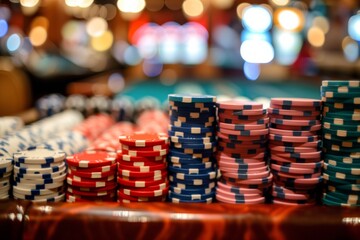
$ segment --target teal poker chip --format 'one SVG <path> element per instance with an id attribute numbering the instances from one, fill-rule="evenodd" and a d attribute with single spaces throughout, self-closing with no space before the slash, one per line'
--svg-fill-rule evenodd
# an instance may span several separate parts
<path id="1" fill-rule="evenodd" d="M 328 133 L 324 133 L 323 136 L 323 138 L 329 140 L 342 141 L 353 142 L 355 143 L 360 142 L 360 137 L 342 137 L 333 135 Z"/>
<path id="2" fill-rule="evenodd" d="M 334 87 L 346 86 L 355 87 L 360 87 L 360 81 L 356 80 L 323 80 L 322 82 L 322 86 L 327 87 L 329 86 Z"/>
<path id="3" fill-rule="evenodd" d="M 328 143 L 326 144 L 336 145 L 340 147 L 347 148 L 360 148 L 360 143 L 355 142 L 339 141 L 335 141 L 333 140 L 331 141 L 324 139 L 323 143 L 324 142 Z"/>
<path id="4" fill-rule="evenodd" d="M 357 201 L 350 199 L 352 200 L 346 200 L 348 199 L 341 198 L 336 194 L 324 193 L 324 195 L 323 199 L 325 199 L 334 203 L 342 204 L 352 206 L 360 206 L 358 202 L 357 204 Z"/>
<path id="5" fill-rule="evenodd" d="M 359 121 L 360 121 L 360 113 L 350 113 L 350 114 L 339 112 L 327 112 L 323 114 L 324 117 L 333 118 L 338 118 L 346 120 Z"/>
<path id="6" fill-rule="evenodd" d="M 358 104 L 356 105 L 360 104 L 360 97 L 346 98 L 336 98 L 322 97 L 322 101 L 324 102 L 333 103 L 352 104 Z"/>
<path id="7" fill-rule="evenodd" d="M 334 166 L 330 164 L 326 163 L 324 163 L 324 169 L 328 171 L 337 172 L 346 174 L 355 175 L 359 175 L 359 179 L 360 177 L 360 168 L 347 168 L 338 166 Z"/>
<path id="8" fill-rule="evenodd" d="M 342 86 L 321 86 L 320 90 L 322 91 L 320 92 L 324 92 L 341 93 L 356 93 L 360 94 L 360 87 Z"/>
<path id="9" fill-rule="evenodd" d="M 322 201 L 324 205 L 333 206 L 349 207 L 359 207 L 360 205 L 352 204 L 348 204 L 340 202 L 333 201 L 330 199 L 329 199 L 325 196 L 322 200 Z"/>
<path id="10" fill-rule="evenodd" d="M 169 94 L 168 96 L 168 100 L 170 101 L 186 103 L 201 103 L 216 102 L 216 97 L 211 95 L 204 95 L 186 94 Z"/>
<path id="11" fill-rule="evenodd" d="M 325 194 L 328 195 L 334 198 L 340 199 L 348 203 L 353 204 L 360 204 L 360 195 L 358 194 L 350 194 L 334 191 L 330 191 Z"/>
<path id="12" fill-rule="evenodd" d="M 323 123 L 323 127 L 324 129 L 337 130 L 354 131 L 360 132 L 360 121 L 358 125 L 343 125 L 333 124 L 326 122 Z"/>
<path id="13" fill-rule="evenodd" d="M 335 179 L 345 181 L 345 183 L 349 183 L 356 184 L 360 183 L 360 179 L 358 175 L 353 175 L 340 172 L 331 171 L 328 169 L 326 169 L 323 174 L 324 178 L 325 179 L 330 181 L 334 181 L 333 180 L 334 177 Z M 326 174 L 329 178 L 328 180 L 325 176 Z"/>
<path id="14" fill-rule="evenodd" d="M 351 164 L 355 163 L 356 164 L 360 164 L 360 158 L 347 157 L 334 155 L 332 154 L 325 154 L 324 159 L 328 161 L 332 160 L 337 162 L 341 162 Z"/>
<path id="15" fill-rule="evenodd" d="M 359 125 L 359 121 L 355 121 L 350 119 L 342 118 L 336 118 L 324 116 L 322 120 L 324 122 L 322 123 L 327 123 L 339 125 Z"/>
<path id="16" fill-rule="evenodd" d="M 359 97 L 359 92 L 354 92 L 342 93 L 327 91 L 322 91 L 321 94 L 322 97 L 331 98 L 344 98 L 346 99 L 351 98 L 355 98 Z"/>
<path id="17" fill-rule="evenodd" d="M 360 184 L 338 184 L 331 182 L 330 184 L 328 181 L 327 186 L 327 188 L 331 191 L 340 190 L 338 191 L 355 192 L 360 192 Z"/>

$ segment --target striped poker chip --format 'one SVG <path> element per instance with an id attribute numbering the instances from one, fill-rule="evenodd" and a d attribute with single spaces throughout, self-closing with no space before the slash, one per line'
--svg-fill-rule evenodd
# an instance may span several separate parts
<path id="1" fill-rule="evenodd" d="M 95 167 L 108 166 L 114 164 L 116 161 L 116 154 L 114 153 L 105 152 L 101 151 L 87 151 L 85 152 L 77 153 L 71 156 L 67 156 L 66 159 L 67 164 L 70 166 L 78 167 L 82 168 Z"/>
<path id="2" fill-rule="evenodd" d="M 168 138 L 166 134 L 155 134 L 140 132 L 135 132 L 134 134 L 121 136 L 119 138 L 120 143 L 123 144 L 131 146 L 140 147 L 145 147 L 159 145 L 167 144 L 168 142 Z"/>
<path id="3" fill-rule="evenodd" d="M 42 164 L 55 163 L 63 161 L 65 158 L 65 153 L 61 151 L 54 151 L 47 149 L 33 149 L 31 150 L 27 150 L 15 153 L 14 156 L 14 161 L 19 163 L 32 164 Z"/>

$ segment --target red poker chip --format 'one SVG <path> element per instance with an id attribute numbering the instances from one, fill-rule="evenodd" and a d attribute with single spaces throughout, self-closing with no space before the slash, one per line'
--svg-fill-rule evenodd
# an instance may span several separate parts
<path id="1" fill-rule="evenodd" d="M 322 168 L 324 164 L 324 161 L 321 161 L 313 163 L 286 163 L 274 160 L 271 160 L 271 164 L 272 163 L 279 165 L 285 166 L 289 166 L 297 168 L 310 168 L 308 169 L 320 168 L 318 167 Z"/>
<path id="2" fill-rule="evenodd" d="M 160 162 L 166 160 L 166 155 L 162 156 L 149 157 L 139 156 L 131 156 L 124 153 L 122 153 L 117 155 L 118 159 L 117 157 L 118 162 L 119 160 L 131 162 L 144 162 L 148 161 L 155 162 Z"/>
<path id="3" fill-rule="evenodd" d="M 306 110 L 285 109 L 278 108 L 274 108 L 270 107 L 268 110 L 269 114 L 283 115 L 294 116 L 302 116 L 300 117 L 307 116 L 318 116 L 322 113 L 321 112 L 320 110 L 316 111 L 317 110 L 312 111 Z"/>
<path id="4" fill-rule="evenodd" d="M 99 179 L 103 179 L 108 177 L 113 176 L 116 174 L 116 170 L 105 172 L 80 172 L 69 169 L 68 170 L 68 174 L 71 175 L 77 176 L 82 178 Z"/>
<path id="5" fill-rule="evenodd" d="M 265 161 L 260 161 L 253 163 L 239 163 L 229 162 L 225 160 L 222 160 L 218 161 L 218 166 L 220 169 L 223 168 L 243 169 L 242 166 L 247 169 L 254 168 L 267 167 Z"/>
<path id="6" fill-rule="evenodd" d="M 263 171 L 252 173 L 253 172 L 247 173 L 241 174 L 243 173 L 226 172 L 222 171 L 221 174 L 224 177 L 232 178 L 237 179 L 254 179 L 265 178 L 269 176 L 270 175 L 270 171 L 268 169 L 267 171 Z"/>
<path id="7" fill-rule="evenodd" d="M 167 188 L 159 190 L 136 190 L 123 188 L 119 188 L 118 193 L 123 193 L 121 194 L 127 195 L 133 197 L 157 197 L 166 196 L 168 192 L 169 188 L 168 186 Z"/>
<path id="8" fill-rule="evenodd" d="M 222 139 L 232 140 L 241 141 L 248 141 L 263 140 L 267 139 L 267 135 L 253 136 L 242 136 L 225 134 L 220 132 L 216 132 L 217 136 Z"/>
<path id="9" fill-rule="evenodd" d="M 129 176 L 131 177 L 120 175 L 119 173 L 118 178 L 118 179 L 134 181 L 151 181 L 162 180 L 166 180 L 167 176 L 167 172 L 162 172 L 161 174 L 157 174 L 152 176 L 140 177 L 135 177 Z"/>
<path id="10" fill-rule="evenodd" d="M 221 167 L 219 165 L 219 171 L 220 169 L 221 173 L 245 173 L 243 174 L 251 173 L 249 174 L 256 173 L 262 173 L 268 171 L 268 167 L 267 166 L 255 167 L 250 167 L 246 169 L 237 168 Z"/>
<path id="11" fill-rule="evenodd" d="M 92 192 L 94 193 L 108 191 L 115 190 L 115 189 L 117 186 L 116 182 L 111 182 L 106 185 L 108 186 L 102 187 L 84 187 L 76 186 L 72 185 L 71 188 L 74 190 L 84 192 Z M 70 187 L 69 185 L 68 187 Z"/>
<path id="12" fill-rule="evenodd" d="M 74 171 L 78 173 L 83 173 L 100 172 L 104 172 L 115 171 L 117 167 L 117 165 L 115 162 L 114 164 L 100 167 L 82 168 L 70 166 L 68 167 L 70 171 L 71 170 Z"/>
<path id="13" fill-rule="evenodd" d="M 282 146 L 300 147 L 311 147 L 315 148 L 320 146 L 322 142 L 323 141 L 319 140 L 311 142 L 304 142 L 302 143 L 292 142 L 289 144 L 282 141 L 272 140 L 270 143 L 271 145 Z"/>
<path id="14" fill-rule="evenodd" d="M 294 142 L 299 143 L 312 142 L 320 140 L 320 137 L 316 136 L 286 136 L 274 134 L 269 134 L 269 139 L 272 140 L 287 142 Z"/>
<path id="15" fill-rule="evenodd" d="M 115 163 L 116 161 L 116 154 L 102 151 L 84 151 L 86 152 L 77 153 L 73 155 L 66 158 L 68 165 L 81 168 L 98 167 L 111 165 Z"/>
<path id="16" fill-rule="evenodd" d="M 168 142 L 168 138 L 167 134 L 148 133 L 140 132 L 136 132 L 130 135 L 120 136 L 119 139 L 120 143 L 123 144 L 130 146 L 141 147 L 145 147 L 159 145 L 167 144 Z"/>
<path id="17" fill-rule="evenodd" d="M 291 186 L 291 190 L 292 189 L 299 191 L 311 191 L 315 190 L 319 183 L 312 183 L 302 184 L 293 182 L 290 186 Z M 274 182 L 276 185 L 288 188 L 290 188 L 288 183 L 286 178 L 274 177 Z"/>
<path id="18" fill-rule="evenodd" d="M 276 175 L 273 170 L 272 173 L 277 177 L 274 177 L 278 180 L 285 181 L 294 181 L 295 183 L 304 184 L 315 184 L 319 183 L 319 178 L 322 178 L 320 172 L 311 174 L 298 174 L 292 173 L 276 172 Z"/>
<path id="19" fill-rule="evenodd" d="M 94 182 L 103 181 L 111 181 L 115 179 L 115 173 L 105 177 L 101 178 L 91 178 L 83 177 L 79 176 L 74 173 L 68 173 L 67 176 L 67 178 L 71 178 L 74 181 L 85 182 L 89 182 L 96 181 Z"/>
<path id="20" fill-rule="evenodd" d="M 238 163 L 240 161 L 239 158 L 235 158 L 228 155 L 222 152 L 216 154 L 216 158 L 218 161 L 222 161 L 230 163 Z M 264 162 L 264 160 L 262 159 L 257 159 L 251 158 L 247 159 L 243 158 L 245 159 L 241 159 L 241 162 L 246 163 L 253 163 Z"/>
<path id="21" fill-rule="evenodd" d="M 221 101 L 217 102 L 217 104 L 218 108 L 223 109 L 234 110 L 238 110 L 257 109 L 263 109 L 263 104 L 256 102 L 247 101 L 235 100 L 228 100 L 224 101 Z"/>
<path id="22" fill-rule="evenodd" d="M 314 121 L 316 120 L 320 120 L 320 116 L 295 116 L 283 115 L 273 114 L 269 114 L 269 117 L 275 119 L 279 119 L 299 121 L 309 121 L 313 120 Z"/>
<path id="23" fill-rule="evenodd" d="M 318 120 L 294 120 L 280 119 L 272 118 L 271 117 L 270 122 L 279 125 L 296 126 L 307 126 L 318 125 L 322 123 Z"/>
<path id="24" fill-rule="evenodd" d="M 272 153 L 270 159 L 273 160 L 286 163 L 315 163 L 321 161 L 321 158 L 300 158 L 283 157 L 277 156 L 276 154 Z"/>
<path id="25" fill-rule="evenodd" d="M 226 197 L 219 194 L 216 194 L 216 200 L 220 202 L 226 203 L 230 203 L 234 204 L 239 203 L 239 199 L 238 201 L 235 197 Z M 258 204 L 265 203 L 265 198 L 263 197 L 259 197 L 255 199 L 244 199 L 242 203 L 245 204 Z"/>
<path id="26" fill-rule="evenodd" d="M 167 165 L 165 161 L 164 163 L 150 166 L 132 166 L 126 165 L 119 163 L 118 170 L 118 171 L 125 170 L 136 172 L 150 172 L 158 170 L 163 170 L 167 168 Z"/>
<path id="27" fill-rule="evenodd" d="M 242 187 L 236 187 L 229 185 L 226 184 L 221 182 L 218 182 L 217 185 L 217 189 L 220 189 L 224 191 L 230 192 L 230 191 L 239 193 L 240 194 L 263 194 L 263 190 L 261 189 L 254 189 Z"/>
<path id="28" fill-rule="evenodd" d="M 304 158 L 308 159 L 311 158 L 315 158 L 317 159 L 321 157 L 322 151 L 314 151 L 312 152 L 298 152 L 292 153 L 282 152 L 276 153 L 277 156 L 284 157 L 300 158 Z"/>
<path id="29" fill-rule="evenodd" d="M 304 111 L 321 111 L 321 106 L 306 106 L 300 105 L 296 106 L 292 105 L 292 106 L 287 105 L 283 105 L 275 104 L 272 102 L 270 102 L 270 108 L 277 109 L 289 110 Z"/>
<path id="30" fill-rule="evenodd" d="M 269 176 L 263 178 L 247 179 L 243 179 L 233 178 L 222 176 L 223 179 L 236 185 L 236 184 L 249 185 L 265 185 L 272 182 L 273 176 L 272 172 L 271 174 L 270 172 Z"/>
<path id="31" fill-rule="evenodd" d="M 271 193 L 273 197 L 282 199 L 287 200 L 308 200 L 312 198 L 312 196 L 308 194 L 304 194 L 296 193 L 298 194 L 290 193 L 279 193 L 273 190 Z M 281 196 L 281 198 L 279 197 L 277 196 Z"/>
<path id="32" fill-rule="evenodd" d="M 311 107 L 317 107 L 321 106 L 322 101 L 318 99 L 302 98 L 272 98 L 271 100 L 271 104 L 273 104 L 283 106 L 298 106 L 302 107 L 306 106 Z"/>
<path id="33" fill-rule="evenodd" d="M 169 145 L 168 144 L 158 145 L 143 147 L 139 147 L 131 146 L 123 144 L 121 146 L 122 149 L 136 151 L 158 151 L 166 149 L 169 149 Z"/>
<path id="34" fill-rule="evenodd" d="M 268 124 L 234 124 L 219 122 L 219 129 L 239 130 L 255 130 L 264 129 L 268 127 Z"/>
<path id="35" fill-rule="evenodd" d="M 264 109 L 256 109 L 246 110 L 248 109 L 242 110 L 231 110 L 219 109 L 219 115 L 222 114 L 226 115 L 243 116 L 260 116 L 266 114 L 266 110 Z"/>
<path id="36" fill-rule="evenodd" d="M 268 115 L 266 114 L 264 114 L 256 116 L 239 116 L 226 114 L 220 113 L 218 115 L 219 122 L 227 122 L 230 120 L 231 120 L 233 124 L 238 124 L 243 121 L 258 121 L 259 119 L 263 119 L 268 117 Z"/>
<path id="37" fill-rule="evenodd" d="M 254 120 L 241 120 L 239 119 L 235 120 L 229 119 L 222 117 L 221 116 L 221 121 L 219 117 L 219 119 L 218 123 L 223 123 L 239 125 L 251 125 L 264 124 L 268 124 L 270 122 L 270 118 L 269 117 L 261 118 Z"/>
<path id="38" fill-rule="evenodd" d="M 164 175 L 162 174 L 167 174 L 167 171 L 163 169 L 164 170 L 156 170 L 149 172 L 141 172 L 131 171 L 123 169 L 119 169 L 118 174 L 118 176 L 121 176 L 131 178 L 145 178 L 158 177 Z"/>
<path id="39" fill-rule="evenodd" d="M 217 188 L 216 191 L 216 195 L 219 195 L 228 198 L 233 198 L 239 196 L 239 195 L 246 200 L 257 199 L 263 197 L 263 194 L 261 193 L 233 193 L 235 192 L 224 190 L 226 189 Z"/>
<path id="40" fill-rule="evenodd" d="M 301 131 L 285 130 L 273 128 L 269 128 L 269 133 L 272 134 L 276 134 L 286 136 L 312 136 L 317 135 L 316 132 L 310 131 Z"/>
<path id="41" fill-rule="evenodd" d="M 266 135 L 270 132 L 269 131 L 266 127 L 265 129 L 249 130 L 240 131 L 236 130 L 223 129 L 219 129 L 219 132 L 226 134 L 234 135 L 245 136 L 253 136 Z"/>
<path id="42" fill-rule="evenodd" d="M 68 184 L 74 186 L 76 186 L 88 188 L 95 188 L 106 187 L 112 184 L 113 184 L 114 181 L 79 181 L 72 179 L 74 178 L 68 177 L 66 179 Z"/>
<path id="43" fill-rule="evenodd" d="M 291 174 L 313 174 L 321 171 L 320 170 L 319 168 L 309 168 L 291 167 L 286 167 L 286 171 L 284 171 L 284 166 L 271 163 L 270 166 L 271 169 L 281 172 L 283 172 Z"/>
<path id="44" fill-rule="evenodd" d="M 248 159 L 256 159 L 260 160 L 264 159 L 265 155 L 265 153 L 263 152 L 251 154 L 245 153 L 228 152 L 227 153 L 225 149 L 224 151 L 221 152 L 223 153 L 229 157 L 235 158 Z"/>
<path id="45" fill-rule="evenodd" d="M 291 126 L 276 124 L 272 124 L 273 127 L 273 125 L 277 126 L 274 128 L 278 129 L 287 130 L 300 131 L 304 131 L 302 130 L 306 129 L 306 131 L 311 131 L 316 132 L 320 130 L 321 130 L 322 127 L 321 124 L 309 126 L 304 127 L 302 126 Z"/>
<path id="46" fill-rule="evenodd" d="M 135 157 L 158 157 L 167 155 L 169 151 L 168 149 L 164 149 L 156 151 L 144 151 L 132 150 L 128 150 L 122 149 L 122 151 L 123 155 L 127 155 Z"/>
<path id="47" fill-rule="evenodd" d="M 269 146 L 270 151 L 275 153 L 280 152 L 288 152 L 286 153 L 301 152 L 306 153 L 310 152 L 314 152 L 318 151 L 318 148 L 310 147 L 291 147 L 279 146 L 271 144 Z"/>
<path id="48" fill-rule="evenodd" d="M 117 181 L 120 185 L 121 188 L 122 184 L 124 186 L 140 188 L 151 186 L 158 185 L 162 183 L 166 182 L 166 178 L 164 181 L 163 179 L 157 180 L 146 181 L 142 181 L 126 180 L 118 177 L 117 180 Z"/>
<path id="49" fill-rule="evenodd" d="M 132 202 L 158 202 L 165 201 L 166 199 L 166 195 L 162 196 L 154 197 L 139 197 L 131 196 L 124 194 L 120 191 L 117 192 L 118 197 L 118 201 L 121 202 L 125 203 Z"/>
<path id="50" fill-rule="evenodd" d="M 157 165 L 162 164 L 166 163 L 166 162 L 165 158 L 163 161 L 159 161 L 155 162 L 151 161 L 147 161 L 141 162 L 137 161 L 131 162 L 133 161 L 121 161 L 123 160 L 118 161 L 118 164 L 125 165 L 123 166 L 136 167 L 140 167 L 145 166 L 143 167 L 159 166 Z"/>
<path id="51" fill-rule="evenodd" d="M 115 189 L 108 191 L 99 191 L 95 192 L 83 191 L 79 191 L 70 187 L 68 187 L 67 190 L 70 194 L 78 195 L 82 196 L 99 197 L 109 196 L 114 194 L 116 190 L 117 189 Z"/>
<path id="52" fill-rule="evenodd" d="M 295 201 L 280 199 L 277 198 L 272 201 L 274 205 L 275 204 L 290 206 L 308 206 L 315 205 L 316 203 L 316 201 L 301 203 Z"/>
<path id="53" fill-rule="evenodd" d="M 220 148 L 231 149 L 242 151 L 245 151 L 249 149 L 261 149 L 265 148 L 265 144 L 248 144 L 250 145 L 244 144 L 237 144 L 229 143 L 222 141 L 218 141 L 218 145 Z"/>

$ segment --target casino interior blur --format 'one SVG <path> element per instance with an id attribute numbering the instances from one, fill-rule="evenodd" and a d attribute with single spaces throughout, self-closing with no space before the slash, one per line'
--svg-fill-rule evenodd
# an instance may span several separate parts
<path id="1" fill-rule="evenodd" d="M 250 0 L 70 0 L 11 0 L 0 2 L 0 116 L 19 114 L 35 106 L 39 99 L 54 92 L 66 96 L 73 94 L 115 96 L 128 93 L 129 86 L 143 83 L 145 87 L 158 86 L 173 86 L 187 82 L 210 82 L 224 95 L 220 88 L 226 87 L 228 82 L 234 83 L 253 89 L 264 84 L 271 87 L 255 90 L 261 93 L 245 97 L 252 98 L 256 97 L 280 95 L 278 88 L 286 84 L 291 84 L 292 88 L 287 88 L 281 93 L 299 94 L 296 86 L 313 86 L 318 90 L 322 79 L 351 79 L 358 78 L 360 74 L 359 59 L 360 23 L 359 0 Z M 182 91 L 202 92 L 190 83 L 190 87 L 183 87 Z M 242 96 L 240 91 L 231 94 Z"/>

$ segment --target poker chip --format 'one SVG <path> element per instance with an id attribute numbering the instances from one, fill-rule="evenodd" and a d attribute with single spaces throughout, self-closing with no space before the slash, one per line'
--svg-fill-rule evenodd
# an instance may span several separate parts
<path id="1" fill-rule="evenodd" d="M 216 200 L 220 202 L 238 204 L 265 203 L 264 188 L 268 188 L 269 183 L 265 179 L 270 179 L 270 174 L 266 162 L 266 153 L 268 133 L 268 127 L 269 119 L 266 111 L 261 103 L 257 103 L 244 101 L 226 101 L 217 103 L 218 109 L 218 124 L 219 126 L 217 134 L 218 138 L 218 152 L 216 156 L 217 161 L 221 175 L 216 192 Z"/>
<path id="2" fill-rule="evenodd" d="M 13 170 L 13 159 L 11 158 L 0 157 L 0 199 L 8 199 L 10 194 L 9 192 L 10 190 L 10 177 Z"/>
<path id="3" fill-rule="evenodd" d="M 152 133 L 136 132 L 129 135 L 120 136 L 119 140 L 121 144 L 121 151 L 118 152 L 118 168 L 117 181 L 119 188 L 117 192 L 118 200 L 120 202 L 157 201 L 165 201 L 169 185 L 167 179 L 167 171 L 166 158 L 169 151 L 168 138 L 166 134 Z"/>
<path id="4" fill-rule="evenodd" d="M 13 116 L 7 116 L 5 117 L 0 117 L 0 138 L 6 137 L 6 136 L 11 134 L 23 128 L 24 124 L 23 120 L 21 118 Z"/>
<path id="5" fill-rule="evenodd" d="M 272 203 L 276 204 L 291 205 L 299 205 L 314 204 L 317 197 L 316 190 L 322 181 L 321 172 L 323 165 L 321 148 L 322 144 L 320 133 L 321 125 L 320 121 L 322 104 L 321 100 L 301 98 L 273 98 L 268 109 L 271 122 L 269 132 L 270 168 L 274 178 L 273 186 L 271 193 Z"/>
<path id="6" fill-rule="evenodd" d="M 213 156 L 216 149 L 216 139 L 215 135 L 216 129 L 216 97 L 205 95 L 183 95 L 171 94 L 168 96 L 169 104 L 169 112 L 170 124 L 168 127 L 168 134 L 170 138 L 170 147 L 168 157 L 168 171 L 170 184 L 168 197 L 168 201 L 177 203 L 184 202 L 212 202 L 215 194 L 211 194 L 206 190 L 208 185 L 215 184 L 217 176 L 217 172 L 215 168 L 215 160 Z M 197 188 L 193 189 L 194 185 Z"/>
<path id="7" fill-rule="evenodd" d="M 63 152 L 44 149 L 33 149 L 31 150 L 21 151 L 14 154 L 14 162 L 15 162 L 13 178 L 13 198 L 18 199 L 29 200 L 35 202 L 53 202 L 62 201 L 64 198 L 64 183 L 67 173 L 67 169 L 64 161 L 65 159 L 65 153 Z M 49 167 L 49 164 L 55 164 L 55 166 Z M 18 167 L 17 164 L 24 164 Z"/>
<path id="8" fill-rule="evenodd" d="M 87 201 L 115 201 L 116 189 L 116 177 L 117 163 L 116 165 L 117 155 L 115 152 L 99 151 L 92 151 L 89 150 L 77 153 L 70 156 L 67 156 L 66 161 L 69 166 L 68 173 L 66 179 L 68 186 L 66 193 L 66 202 Z"/>
<path id="9" fill-rule="evenodd" d="M 330 81 L 322 81 L 321 92 L 322 100 L 324 101 L 323 116 L 322 122 L 323 126 L 323 135 L 324 171 L 323 175 L 325 182 L 323 199 L 322 197 L 323 204 L 331 206 L 355 206 L 359 205 L 358 199 L 360 195 L 356 187 L 359 181 L 360 154 L 359 139 L 360 114 L 358 110 L 360 101 L 359 95 L 360 91 L 360 81 L 340 81 L 336 80 Z"/>

